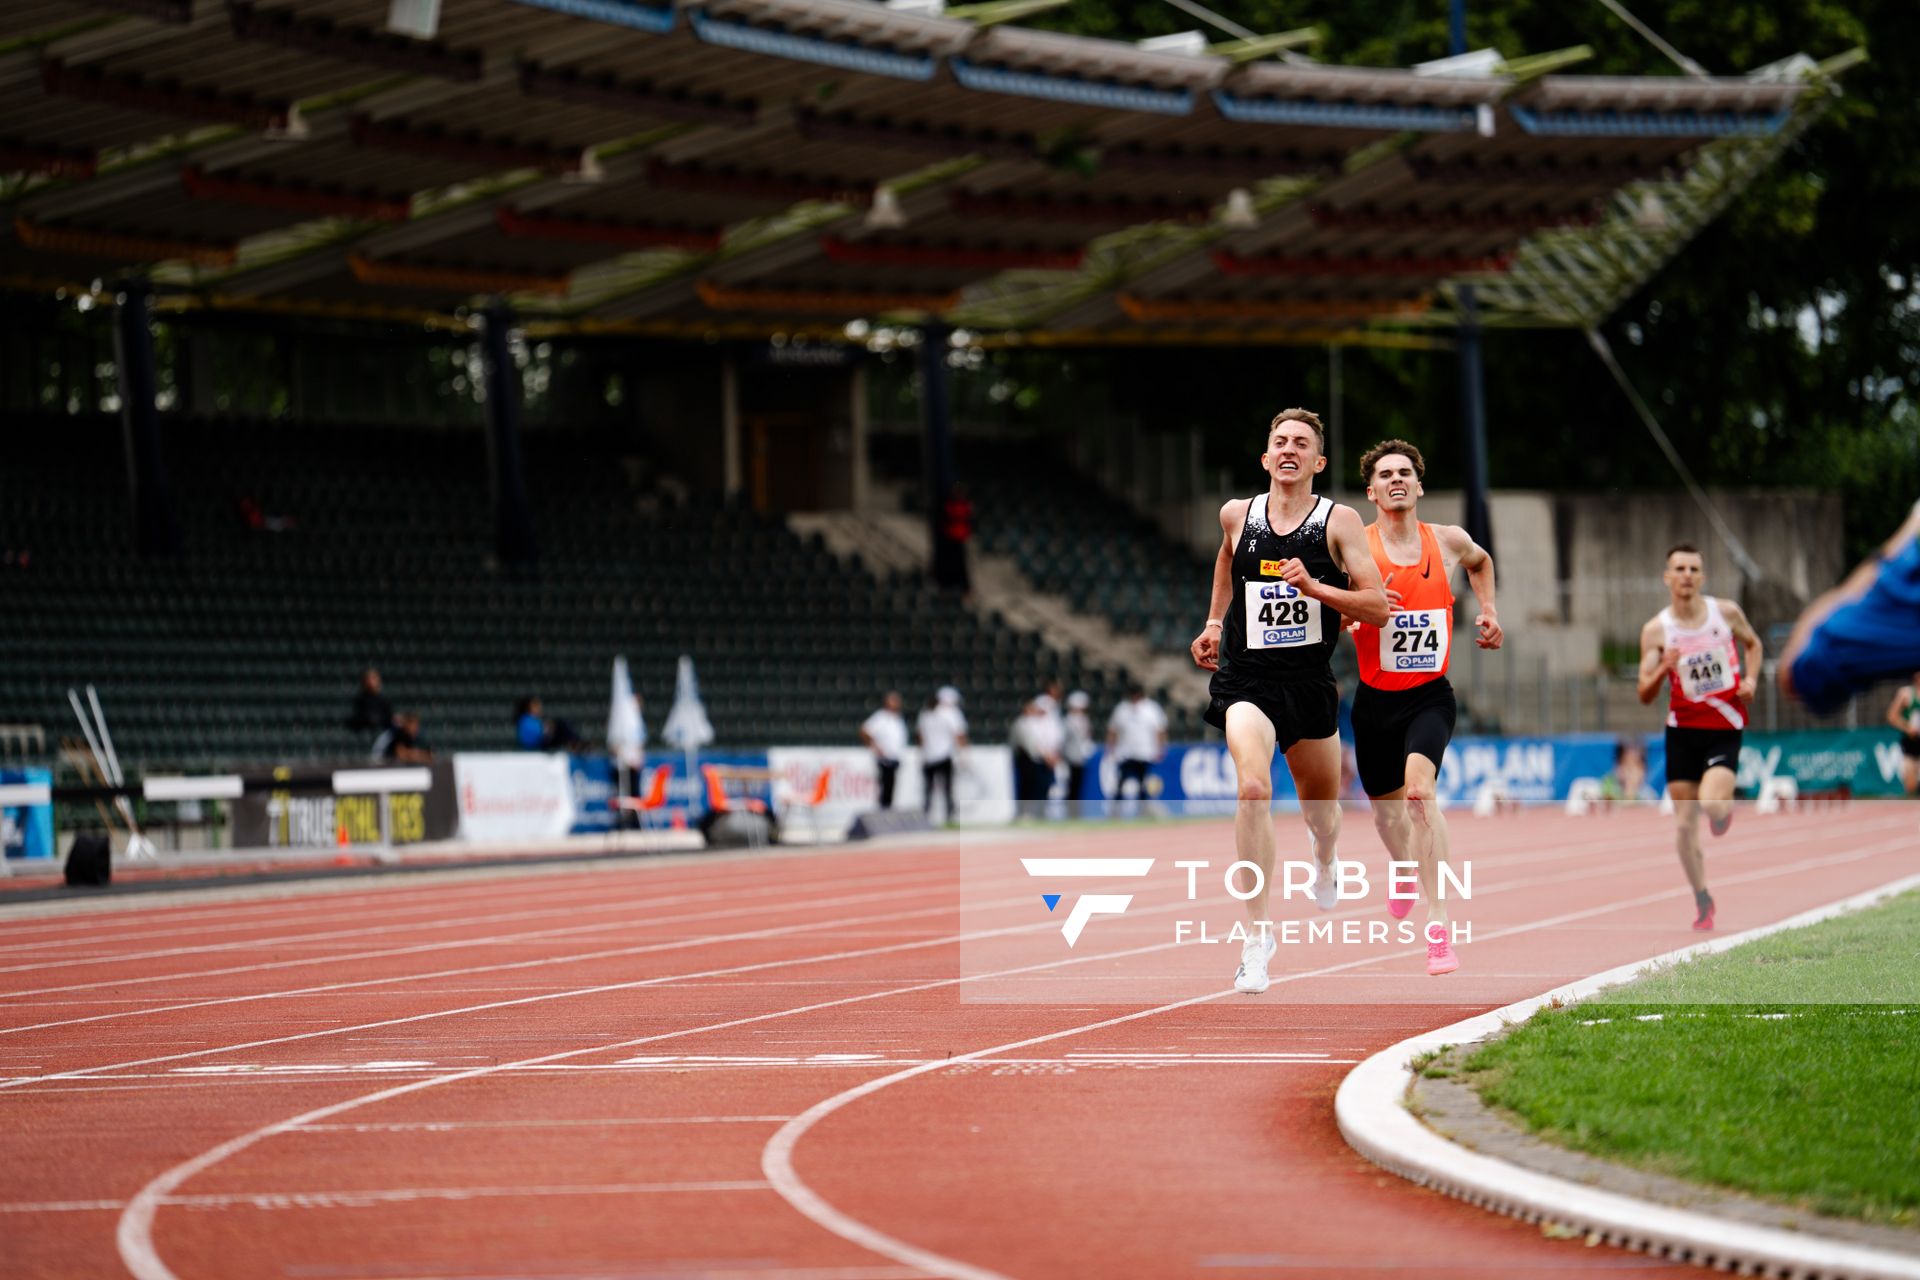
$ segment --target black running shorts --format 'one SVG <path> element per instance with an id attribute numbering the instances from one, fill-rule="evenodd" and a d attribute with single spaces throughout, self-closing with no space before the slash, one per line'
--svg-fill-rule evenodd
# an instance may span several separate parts
<path id="1" fill-rule="evenodd" d="M 1908 758 L 1920 758 L 1920 735 L 1912 734 L 1902 734 L 1900 742 L 1902 754 Z"/>
<path id="2" fill-rule="evenodd" d="M 1271 679 L 1239 680 L 1227 668 L 1214 672 L 1210 684 L 1211 703 L 1203 717 L 1206 723 L 1225 731 L 1227 708 L 1237 702 L 1251 703 L 1267 716 L 1275 730 L 1277 752 L 1283 753 L 1299 741 L 1328 738 L 1338 733 L 1339 688 L 1330 670 L 1303 679 L 1282 681 Z"/>
<path id="3" fill-rule="evenodd" d="M 1742 734 L 1740 729 L 1700 729 L 1668 726 L 1665 731 L 1666 757 L 1666 777 L 1669 782 L 1699 782 L 1708 769 L 1723 767 L 1737 771 Z"/>
<path id="4" fill-rule="evenodd" d="M 1437 774 L 1456 725 L 1457 709 L 1455 695 L 1449 682 L 1442 677 L 1405 690 L 1382 690 L 1360 683 L 1353 700 L 1352 717 L 1356 762 L 1361 782 L 1368 796 L 1377 797 L 1391 793 L 1405 786 L 1405 762 L 1410 755 L 1422 755 L 1433 763 Z"/>

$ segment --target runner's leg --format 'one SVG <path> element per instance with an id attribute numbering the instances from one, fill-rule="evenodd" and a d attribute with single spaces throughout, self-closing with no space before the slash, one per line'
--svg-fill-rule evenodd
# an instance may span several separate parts
<path id="1" fill-rule="evenodd" d="M 1272 793 L 1271 764 L 1276 742 L 1275 728 L 1264 712 L 1252 703 L 1232 703 L 1225 716 L 1228 748 L 1236 769 L 1237 799 L 1235 822 L 1235 845 L 1237 857 L 1260 868 L 1263 879 L 1260 892 L 1246 902 L 1250 921 L 1270 920 L 1268 906 L 1275 860 L 1275 839 L 1271 811 Z"/>

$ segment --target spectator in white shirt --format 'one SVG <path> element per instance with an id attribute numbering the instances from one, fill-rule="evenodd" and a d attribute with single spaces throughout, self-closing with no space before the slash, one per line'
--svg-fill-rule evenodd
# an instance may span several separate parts
<path id="1" fill-rule="evenodd" d="M 1146 779 L 1150 766 L 1165 755 L 1167 719 L 1157 702 L 1147 697 L 1143 687 L 1135 685 L 1129 688 L 1127 698 L 1115 708 L 1110 717 L 1106 744 L 1116 760 L 1118 770 L 1117 799 L 1124 799 L 1130 780 L 1133 785 L 1136 797 L 1143 800 L 1146 795 Z"/>
<path id="2" fill-rule="evenodd" d="M 968 726 L 960 707 L 960 695 L 954 688 L 945 685 L 927 704 L 917 718 L 916 726 L 920 742 L 922 761 L 924 811 L 931 820 L 936 783 L 944 790 L 945 820 L 949 825 L 957 822 L 957 811 L 954 803 L 953 776 L 955 753 L 968 745 Z"/>
<path id="3" fill-rule="evenodd" d="M 901 712 L 903 704 L 901 695 L 896 691 L 888 691 L 884 697 L 882 707 L 874 711 L 863 723 L 859 732 L 862 741 L 874 754 L 877 771 L 880 809 L 891 809 L 900 762 L 908 745 L 908 730 Z"/>
<path id="4" fill-rule="evenodd" d="M 1082 814 L 1082 795 L 1087 765 L 1096 748 L 1089 712 L 1091 698 L 1086 692 L 1077 690 L 1068 696 L 1063 724 L 1062 756 L 1068 768 L 1067 800 L 1069 816 L 1078 817 Z"/>
<path id="5" fill-rule="evenodd" d="M 1012 728 L 1011 737 L 1022 765 L 1016 777 L 1017 799 L 1022 802 L 1020 816 L 1040 816 L 1056 776 L 1062 745 L 1062 735 L 1058 720 L 1048 712 L 1042 698 L 1037 697 L 1028 703 Z"/>

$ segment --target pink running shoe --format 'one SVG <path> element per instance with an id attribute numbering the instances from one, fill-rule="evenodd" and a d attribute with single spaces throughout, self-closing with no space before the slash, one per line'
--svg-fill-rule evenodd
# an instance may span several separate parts
<path id="1" fill-rule="evenodd" d="M 1388 909 L 1392 917 L 1397 920 L 1406 918 L 1417 899 L 1417 894 L 1412 894 L 1401 896 L 1389 891 L 1388 898 Z"/>
<path id="2" fill-rule="evenodd" d="M 1427 951 L 1428 955 L 1427 970 L 1430 976 L 1441 976 L 1459 969 L 1459 961 L 1447 935 L 1448 930 L 1444 929 L 1439 936 L 1428 934 Z"/>

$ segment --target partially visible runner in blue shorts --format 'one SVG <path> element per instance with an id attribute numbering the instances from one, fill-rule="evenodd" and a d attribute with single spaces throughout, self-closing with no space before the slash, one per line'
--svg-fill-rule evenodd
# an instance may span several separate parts
<path id="1" fill-rule="evenodd" d="M 1778 668 L 1781 689 L 1820 715 L 1834 714 L 1854 695 L 1880 680 L 1907 676 L 1920 667 L 1920 505 L 1918 501 L 1901 527 L 1882 548 L 1878 558 L 1863 563 L 1841 585 L 1813 601 L 1797 621 Z"/>

